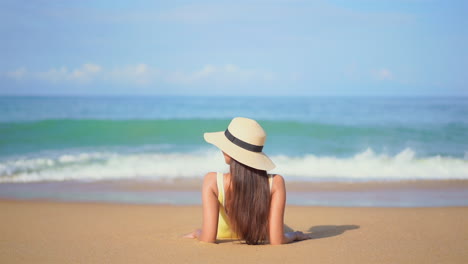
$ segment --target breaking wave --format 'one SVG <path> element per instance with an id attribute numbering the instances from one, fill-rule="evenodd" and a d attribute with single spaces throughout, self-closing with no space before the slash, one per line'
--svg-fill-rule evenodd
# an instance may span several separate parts
<path id="1" fill-rule="evenodd" d="M 133 179 L 166 180 L 178 178 L 202 178 L 207 171 L 228 171 L 220 152 L 209 149 L 190 152 L 152 153 L 85 152 L 79 153 L 50 155 L 46 157 L 12 157 L 0 161 L 0 182 L 26 182 L 75 180 L 88 181 L 119 179 Z M 311 155 L 295 156 L 277 155 L 271 157 L 278 167 L 271 172 L 282 174 L 286 179 L 306 181 L 313 180 L 328 181 L 365 181 L 451 179 L 468 179 L 468 161 L 466 155 L 463 159 L 450 157 L 436 156 L 419 158 L 411 148 L 407 148 L 395 155 L 390 155 L 375 153 L 371 148 L 350 157 L 343 158 Z"/>

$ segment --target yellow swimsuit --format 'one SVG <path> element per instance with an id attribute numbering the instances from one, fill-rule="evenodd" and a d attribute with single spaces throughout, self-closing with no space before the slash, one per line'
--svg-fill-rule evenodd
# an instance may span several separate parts
<path id="1" fill-rule="evenodd" d="M 218 239 L 238 239 L 238 236 L 231 229 L 229 225 L 229 220 L 225 210 L 224 187 L 224 180 L 223 173 L 218 172 L 217 175 L 218 198 L 219 204 L 220 202 L 219 209 L 218 225 L 217 236 Z M 271 192 L 272 185 L 273 175 L 268 175 L 269 179 L 269 186 Z"/>

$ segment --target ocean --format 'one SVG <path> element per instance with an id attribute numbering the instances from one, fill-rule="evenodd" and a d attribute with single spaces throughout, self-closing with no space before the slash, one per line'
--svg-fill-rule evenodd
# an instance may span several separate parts
<path id="1" fill-rule="evenodd" d="M 264 128 L 268 135 L 264 152 L 271 157 L 278 167 L 271 172 L 283 175 L 287 181 L 308 182 L 339 182 L 343 183 L 442 180 L 468 180 L 468 98 L 464 97 L 232 97 L 111 96 L 35 97 L 0 97 L 0 196 L 22 195 L 11 190 L 22 184 L 86 182 L 133 180 L 146 182 L 202 179 L 207 171 L 228 171 L 220 151 L 203 141 L 203 132 L 224 131 L 231 119 L 238 116 L 256 119 Z"/>

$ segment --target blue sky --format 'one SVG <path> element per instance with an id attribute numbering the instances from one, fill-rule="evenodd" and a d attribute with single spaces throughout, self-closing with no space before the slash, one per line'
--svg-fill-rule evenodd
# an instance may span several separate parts
<path id="1" fill-rule="evenodd" d="M 219 1 L 77 1 L 42 0 L 34 1 L 0 0 L 0 94 L 31 95 L 116 95 L 120 94 L 141 95 L 179 94 L 196 95 L 427 95 L 468 95 L 468 1 L 402 0 L 308 1 L 283 0 Z"/>

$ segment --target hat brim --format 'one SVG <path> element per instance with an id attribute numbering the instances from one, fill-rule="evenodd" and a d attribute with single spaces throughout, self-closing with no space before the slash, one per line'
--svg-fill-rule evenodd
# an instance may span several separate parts
<path id="1" fill-rule="evenodd" d="M 223 131 L 217 132 L 204 133 L 204 137 L 205 141 L 214 145 L 227 154 L 239 162 L 250 167 L 261 170 L 271 170 L 275 168 L 275 165 L 267 155 L 262 152 L 253 152 L 242 148 L 234 144 L 226 138 Z"/>

